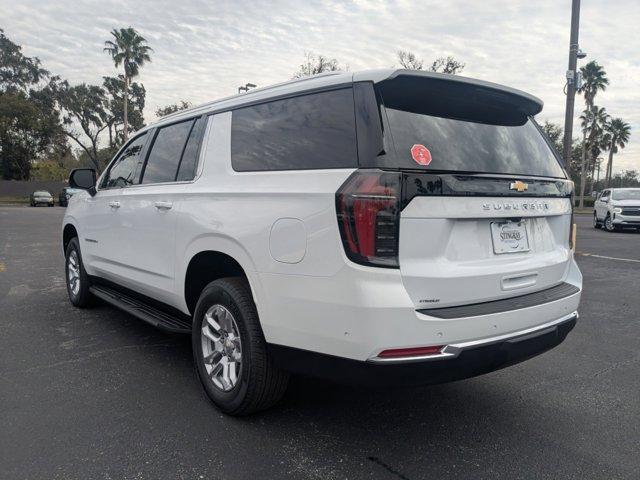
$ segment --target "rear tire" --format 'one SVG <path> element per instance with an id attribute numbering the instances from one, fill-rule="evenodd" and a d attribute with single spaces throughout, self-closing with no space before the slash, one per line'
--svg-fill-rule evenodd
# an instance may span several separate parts
<path id="1" fill-rule="evenodd" d="M 597 229 L 601 228 L 601 225 L 597 218 L 597 216 L 595 212 L 594 211 L 593 220 L 593 226 L 596 230 Z"/>
<path id="2" fill-rule="evenodd" d="M 269 355 L 256 308 L 246 278 L 230 277 L 211 282 L 202 291 L 195 310 L 192 332 L 192 347 L 196 369 L 200 380 L 207 395 L 221 411 L 230 415 L 239 416 L 246 415 L 269 408 L 278 402 L 286 391 L 289 375 L 275 367 Z"/>
<path id="3" fill-rule="evenodd" d="M 94 298 L 90 291 L 90 282 L 82 261 L 78 239 L 75 237 L 70 240 L 66 250 L 65 259 L 65 275 L 67 290 L 70 302 L 76 307 L 81 308 L 85 308 L 91 305 Z"/>

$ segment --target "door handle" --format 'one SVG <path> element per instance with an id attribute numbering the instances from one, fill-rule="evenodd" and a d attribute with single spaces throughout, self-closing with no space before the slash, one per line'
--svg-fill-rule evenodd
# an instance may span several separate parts
<path id="1" fill-rule="evenodd" d="M 120 202 L 118 201 L 110 201 L 109 204 L 110 207 L 115 209 L 120 208 Z"/>
<path id="2" fill-rule="evenodd" d="M 162 201 L 158 201 L 154 204 L 157 210 L 170 210 L 172 207 L 172 202 Z"/>

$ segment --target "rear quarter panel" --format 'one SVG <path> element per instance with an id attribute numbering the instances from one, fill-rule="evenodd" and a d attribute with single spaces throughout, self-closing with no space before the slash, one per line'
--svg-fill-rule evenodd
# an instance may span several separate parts
<path id="1" fill-rule="evenodd" d="M 272 321 L 267 306 L 268 292 L 263 291 L 261 278 L 265 275 L 277 275 L 333 276 L 345 263 L 335 212 L 335 192 L 354 169 L 265 172 L 234 172 L 230 158 L 231 112 L 226 112 L 209 117 L 201 155 L 202 174 L 184 192 L 177 226 L 176 287 L 178 292 L 184 292 L 186 270 L 192 257 L 201 251 L 210 250 L 225 253 L 236 259 L 247 273 L 265 332 Z M 300 229 L 291 232 L 291 242 L 287 232 L 288 226 L 300 224 Z M 276 223 L 286 225 L 281 231 L 273 228 Z M 186 312 L 187 308 L 183 298 L 179 308 Z"/>

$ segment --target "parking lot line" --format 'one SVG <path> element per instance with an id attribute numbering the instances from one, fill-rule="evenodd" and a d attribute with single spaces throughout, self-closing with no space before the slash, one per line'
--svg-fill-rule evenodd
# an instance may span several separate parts
<path id="1" fill-rule="evenodd" d="M 576 254 L 582 256 L 599 258 L 612 260 L 629 262 L 636 263 L 640 263 L 640 260 L 636 259 L 621 258 L 617 257 L 606 256 L 588 253 L 586 252 L 576 252 Z"/>

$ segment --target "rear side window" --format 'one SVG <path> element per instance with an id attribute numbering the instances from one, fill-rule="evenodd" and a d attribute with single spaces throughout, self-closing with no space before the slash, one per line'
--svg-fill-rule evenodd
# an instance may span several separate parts
<path id="1" fill-rule="evenodd" d="M 154 183 L 171 182 L 175 181 L 176 176 L 181 157 L 185 147 L 188 138 L 194 123 L 194 119 L 160 128 L 156 135 L 145 166 L 142 181 L 143 184 Z"/>
<path id="2" fill-rule="evenodd" d="M 204 129 L 205 118 L 203 117 L 197 120 L 191 131 L 184 150 L 176 179 L 178 181 L 189 181 L 195 178 L 200 142 L 203 127 Z"/>
<path id="3" fill-rule="evenodd" d="M 527 114 L 522 112 L 517 104 L 518 99 L 505 94 L 484 92 L 480 89 L 441 80 L 418 79 L 412 83 L 383 82 L 379 87 L 379 96 L 383 104 L 387 122 L 395 150 L 395 155 L 385 155 L 374 158 L 375 167 L 408 168 L 432 171 L 509 174 L 565 178 L 565 174 L 552 150 L 539 130 Z"/>
<path id="4" fill-rule="evenodd" d="M 145 133 L 132 141 L 124 150 L 111 166 L 102 185 L 103 188 L 120 188 L 136 183 L 140 169 L 139 168 L 142 161 L 140 154 L 147 140 L 147 134 Z"/>
<path id="5" fill-rule="evenodd" d="M 344 168 L 357 167 L 357 155 L 354 114 L 353 94 L 351 88 L 305 95 L 298 97 L 274 101 L 233 111 L 231 139 L 231 155 L 233 168 L 237 171 L 257 171 Z"/>

